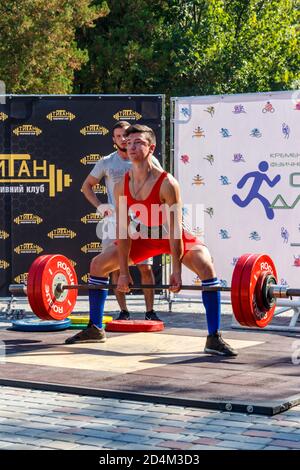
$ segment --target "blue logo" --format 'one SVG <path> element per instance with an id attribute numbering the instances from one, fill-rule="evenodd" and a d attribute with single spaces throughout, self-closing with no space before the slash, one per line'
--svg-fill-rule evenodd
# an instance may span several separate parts
<path id="1" fill-rule="evenodd" d="M 181 108 L 181 112 L 183 115 L 183 116 L 187 118 L 190 117 L 191 112 L 190 112 L 189 108 Z"/>
<path id="2" fill-rule="evenodd" d="M 227 138 L 231 136 L 230 131 L 226 128 L 221 128 L 220 132 L 222 135 L 222 137 Z"/>
<path id="3" fill-rule="evenodd" d="M 289 233 L 287 229 L 283 227 L 281 227 L 281 236 L 283 239 L 283 243 L 288 243 L 289 237 Z"/>
<path id="4" fill-rule="evenodd" d="M 262 136 L 262 134 L 258 128 L 255 128 L 251 130 L 250 136 L 257 138 L 263 137 Z"/>
<path id="5" fill-rule="evenodd" d="M 222 185 L 227 185 L 231 184 L 227 176 L 225 176 L 221 175 L 219 179 L 220 180 Z"/>
<path id="6" fill-rule="evenodd" d="M 235 204 L 242 208 L 248 206 L 253 200 L 258 199 L 262 204 L 265 210 L 267 218 L 271 220 L 274 218 L 274 212 L 268 199 L 259 193 L 261 187 L 263 183 L 266 183 L 269 187 L 273 187 L 280 181 L 281 177 L 280 175 L 276 175 L 272 181 L 265 173 L 269 168 L 269 164 L 265 161 L 261 161 L 258 166 L 260 171 L 256 171 L 250 172 L 244 175 L 237 184 L 237 189 L 242 189 L 246 183 L 249 179 L 253 178 L 252 186 L 248 194 L 243 201 L 237 194 L 232 195 L 232 199 Z"/>
<path id="7" fill-rule="evenodd" d="M 284 123 L 282 125 L 282 131 L 284 138 L 288 139 L 290 135 L 290 126 L 289 128 L 288 124 Z"/>
<path id="8" fill-rule="evenodd" d="M 246 113 L 245 108 L 244 110 L 244 105 L 240 104 L 239 105 L 235 105 L 234 108 L 233 113 L 236 114 Z"/>
<path id="9" fill-rule="evenodd" d="M 250 240 L 258 241 L 262 239 L 261 238 L 259 234 L 257 233 L 259 232 L 254 231 L 252 232 L 251 232 L 249 236 Z"/>
<path id="10" fill-rule="evenodd" d="M 220 233 L 219 231 L 221 238 L 222 239 L 229 239 L 230 237 L 227 230 L 223 229 L 220 229 Z"/>

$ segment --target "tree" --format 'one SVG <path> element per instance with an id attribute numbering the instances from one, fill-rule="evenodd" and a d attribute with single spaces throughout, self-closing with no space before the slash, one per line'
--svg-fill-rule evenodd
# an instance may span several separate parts
<path id="1" fill-rule="evenodd" d="M 107 17 L 98 21 L 94 31 L 84 30 L 79 36 L 79 44 L 88 49 L 89 61 L 76 76 L 75 85 L 75 90 L 84 93 L 90 92 L 101 93 L 136 93 L 154 90 L 158 80 L 154 79 L 155 70 L 160 71 L 161 63 L 153 63 L 154 49 L 156 42 L 154 31 L 159 30 L 159 26 L 163 21 L 163 12 L 160 7 L 166 2 L 158 0 L 151 1 L 147 0 L 108 0 L 110 12 Z"/>
<path id="2" fill-rule="evenodd" d="M 0 4 L 0 78 L 5 82 L 7 93 L 41 93 L 58 94 L 72 92 L 74 71 L 79 69 L 88 59 L 88 54 L 85 48 L 78 48 L 76 40 L 76 30 L 80 28 L 92 28 L 96 20 L 108 14 L 108 8 L 106 2 L 102 1 L 98 5 L 93 5 L 91 0 L 44 0 L 6 0 Z"/>
<path id="3" fill-rule="evenodd" d="M 79 38 L 82 47 L 87 47 L 89 54 L 89 62 L 76 74 L 75 89 L 82 92 L 123 93 L 165 93 L 169 95 L 199 95 L 215 93 L 234 93 L 286 89 L 291 87 L 296 80 L 300 78 L 299 10 L 299 0 L 155 0 L 150 2 L 142 0 L 110 0 L 109 4 L 110 14 L 97 22 L 96 28 L 92 31 L 85 31 Z"/>

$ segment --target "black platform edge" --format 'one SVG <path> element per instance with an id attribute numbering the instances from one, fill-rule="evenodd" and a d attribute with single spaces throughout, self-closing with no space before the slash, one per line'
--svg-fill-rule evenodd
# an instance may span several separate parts
<path id="1" fill-rule="evenodd" d="M 222 411 L 271 416 L 284 412 L 295 406 L 300 405 L 300 395 L 290 397 L 282 401 L 278 400 L 268 403 L 264 402 L 258 403 L 243 403 L 231 401 L 198 400 L 194 399 L 178 397 L 149 394 L 126 391 L 105 389 L 98 389 L 53 383 L 26 381 L 21 380 L 0 378 L 0 386 L 5 386 L 28 389 L 32 389 L 44 391 L 105 398 L 161 404 L 173 406 L 179 406 L 204 409 L 209 409 Z"/>

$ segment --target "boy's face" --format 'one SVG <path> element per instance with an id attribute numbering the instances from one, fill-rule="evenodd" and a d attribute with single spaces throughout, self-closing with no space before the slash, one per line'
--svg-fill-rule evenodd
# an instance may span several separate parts
<path id="1" fill-rule="evenodd" d="M 130 134 L 127 138 L 127 153 L 130 160 L 135 161 L 140 161 L 145 159 L 151 154 L 153 154 L 155 148 L 155 144 L 150 144 L 147 139 L 145 134 L 141 132 L 142 133 L 136 133 Z"/>

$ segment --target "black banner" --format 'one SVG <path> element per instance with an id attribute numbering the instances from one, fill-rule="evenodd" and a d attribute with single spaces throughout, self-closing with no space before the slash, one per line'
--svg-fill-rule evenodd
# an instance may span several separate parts
<path id="1" fill-rule="evenodd" d="M 8 284 L 26 282 L 29 267 L 35 258 L 41 254 L 60 253 L 71 259 L 74 264 L 79 282 L 87 282 L 90 260 L 101 251 L 101 241 L 96 234 L 96 227 L 100 217 L 80 191 L 84 180 L 98 160 L 114 151 L 111 131 L 114 124 L 120 120 L 145 124 L 153 128 L 157 137 L 157 147 L 155 155 L 162 163 L 162 142 L 164 119 L 164 101 L 162 95 L 110 95 L 46 96 L 6 96 L 6 103 L 0 106 L 0 296 L 8 296 Z M 102 203 L 107 201 L 104 180 L 94 189 Z M 154 271 L 157 282 L 161 282 L 161 256 L 154 260 Z"/>

